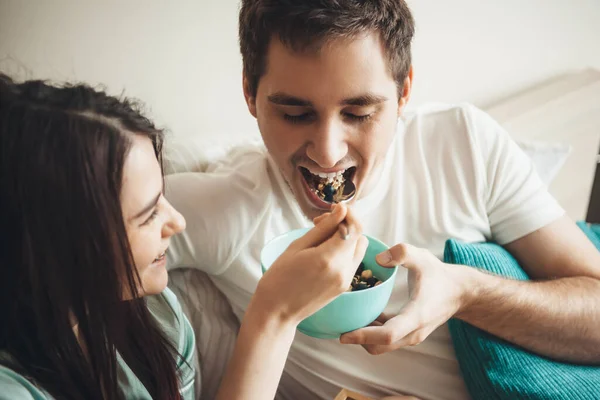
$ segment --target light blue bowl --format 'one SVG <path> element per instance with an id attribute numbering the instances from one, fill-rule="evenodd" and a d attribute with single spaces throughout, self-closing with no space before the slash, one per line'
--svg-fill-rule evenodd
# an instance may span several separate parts
<path id="1" fill-rule="evenodd" d="M 382 280 L 382 284 L 375 287 L 359 291 L 343 293 L 317 312 L 302 321 L 298 326 L 298 330 L 307 335 L 318 338 L 333 339 L 339 338 L 341 334 L 367 326 L 372 322 L 382 313 L 390 298 L 396 277 L 397 267 L 387 268 L 379 266 L 375 260 L 375 256 L 388 248 L 385 244 L 374 238 L 365 235 L 370 241 L 363 261 L 367 270 L 371 269 L 376 277 Z M 261 252 L 261 265 L 263 274 L 272 264 L 287 248 L 293 241 L 302 236 L 310 230 L 305 228 L 290 231 L 273 239 L 265 245 Z M 299 280 L 299 284 L 304 285 L 308 284 Z"/>

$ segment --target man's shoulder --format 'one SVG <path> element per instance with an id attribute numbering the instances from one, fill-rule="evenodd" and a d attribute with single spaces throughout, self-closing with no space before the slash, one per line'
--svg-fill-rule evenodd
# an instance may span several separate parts
<path id="1" fill-rule="evenodd" d="M 486 113 L 475 106 L 469 103 L 445 104 L 447 103 L 428 103 L 408 111 L 402 116 L 402 120 L 406 127 L 407 132 L 425 134 L 442 130 L 449 133 L 458 132 L 463 132 L 472 128 L 471 124 L 482 119 L 490 118 Z"/>
<path id="2" fill-rule="evenodd" d="M 460 152 L 468 151 L 485 152 L 490 142 L 495 142 L 498 135 L 504 132 L 498 123 L 485 112 L 473 105 L 468 103 L 451 104 L 431 103 L 419 107 L 408 112 L 401 117 L 404 125 L 405 143 L 421 146 L 426 149 L 431 147 L 436 148 L 455 149 Z"/>
<path id="3" fill-rule="evenodd" d="M 467 144 L 472 140 L 470 122 L 474 107 L 468 104 L 443 104 L 434 103 L 421 106 L 405 113 L 400 119 L 403 126 L 405 150 L 410 151 L 418 149 L 423 149 L 429 154 L 437 149 L 446 149 L 453 148 L 466 149 L 471 147 Z"/>
<path id="4" fill-rule="evenodd" d="M 481 144 L 481 128 L 488 125 L 479 121 L 486 115 L 471 104 L 432 104 L 421 107 L 404 116 L 403 121 L 405 125 L 403 145 L 403 162 L 407 179 L 412 179 L 418 183 L 425 181 L 429 186 L 438 185 L 433 192 L 438 193 L 442 190 L 455 190 L 455 198 L 461 198 L 465 196 L 475 197 L 481 190 L 483 172 L 482 168 L 485 158 L 485 153 Z"/>

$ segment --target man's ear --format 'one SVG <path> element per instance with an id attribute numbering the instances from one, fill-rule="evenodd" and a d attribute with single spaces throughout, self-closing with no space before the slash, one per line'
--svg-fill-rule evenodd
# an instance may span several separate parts
<path id="1" fill-rule="evenodd" d="M 402 92 L 400 95 L 398 102 L 398 117 L 402 114 L 404 108 L 408 102 L 411 92 L 412 88 L 413 76 L 413 68 L 411 64 L 407 76 L 404 81 L 403 86 Z"/>
<path id="2" fill-rule="evenodd" d="M 246 103 L 249 111 L 255 118 L 257 117 L 256 104 L 256 99 L 255 95 L 252 94 L 250 89 L 249 82 L 245 74 L 243 76 L 243 91 Z"/>

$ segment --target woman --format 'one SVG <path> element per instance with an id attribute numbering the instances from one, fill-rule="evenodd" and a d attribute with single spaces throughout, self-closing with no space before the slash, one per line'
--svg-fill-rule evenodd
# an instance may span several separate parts
<path id="1" fill-rule="evenodd" d="M 162 133 L 127 100 L 119 100 L 84 85 L 56 87 L 41 81 L 17 83 L 0 74 L 0 239 L 2 281 L 0 287 L 0 399 L 193 399 L 193 333 L 173 293 L 166 289 L 165 253 L 171 236 L 185 229 L 185 219 L 164 199 L 161 166 Z M 368 245 L 351 213 L 341 206 L 319 218 L 317 226 L 294 244 L 277 260 L 261 281 L 242 322 L 237 345 L 219 393 L 221 399 L 273 398 L 297 324 L 345 290 Z M 338 229 L 348 230 L 351 236 L 345 240 L 336 233 Z M 298 275 L 312 286 L 296 285 Z"/>

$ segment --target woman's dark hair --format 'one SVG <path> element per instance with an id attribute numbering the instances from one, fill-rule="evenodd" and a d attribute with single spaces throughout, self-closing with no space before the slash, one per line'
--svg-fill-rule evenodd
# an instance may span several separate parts
<path id="1" fill-rule="evenodd" d="M 411 65 L 411 43 L 415 29 L 413 17 L 405 0 L 304 0 L 300 1 L 282 0 L 242 0 L 239 15 L 239 40 L 243 63 L 243 70 L 248 81 L 250 93 L 255 97 L 259 82 L 267 67 L 267 57 L 269 45 L 273 38 L 278 38 L 289 48 L 298 52 L 318 50 L 323 44 L 336 39 L 354 38 L 362 34 L 374 32 L 379 34 L 384 47 L 390 71 L 396 82 L 398 93 L 402 93 L 403 86 Z"/>
<path id="2" fill-rule="evenodd" d="M 58 399 L 123 399 L 118 384 L 117 352 L 141 381 L 154 399 L 178 399 L 177 353 L 148 310 L 145 299 L 136 295 L 133 300 L 123 300 L 124 291 L 137 294 L 140 281 L 129 246 L 120 200 L 124 164 L 134 135 L 144 135 L 152 140 L 157 158 L 161 161 L 162 132 L 140 113 L 134 102 L 113 97 L 84 85 L 54 86 L 42 81 L 14 82 L 0 73 L 0 272 L 0 345 L 1 363 L 13 369 Z M 72 327 L 77 322 L 77 335 Z"/>

